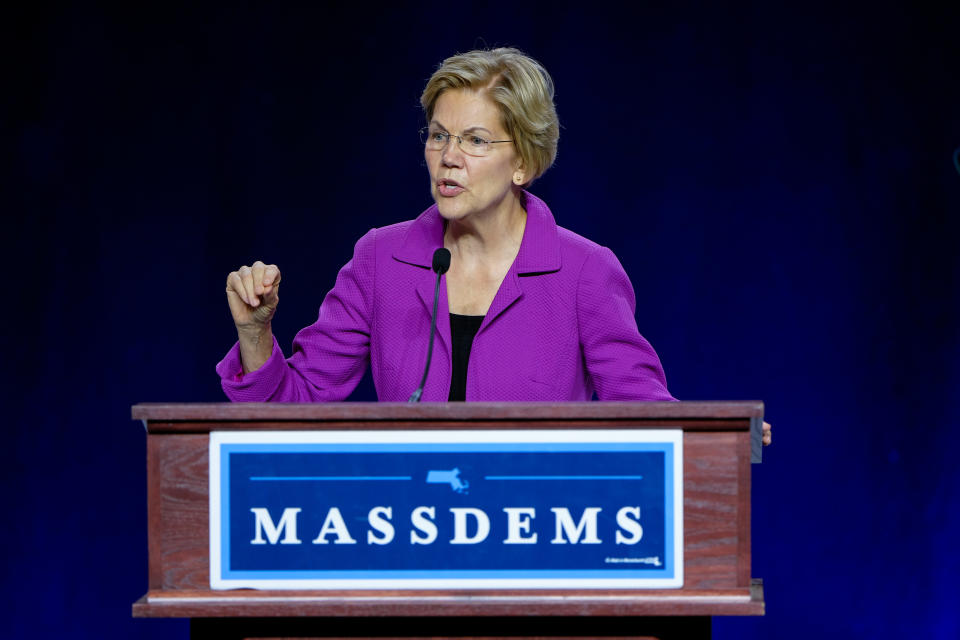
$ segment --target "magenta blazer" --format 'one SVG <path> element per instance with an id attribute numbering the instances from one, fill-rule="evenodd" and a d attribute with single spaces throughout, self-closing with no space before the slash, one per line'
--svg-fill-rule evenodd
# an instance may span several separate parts
<path id="1" fill-rule="evenodd" d="M 466 394 L 467 401 L 586 401 L 596 393 L 600 400 L 672 400 L 659 359 L 650 344 L 639 334 L 635 318 L 635 296 L 629 280 L 613 252 L 558 226 L 544 201 L 526 193 L 528 217 L 519 253 L 507 274 L 475 338 L 469 358 Z M 431 270 L 433 250 L 443 246 L 443 220 L 433 205 L 416 219 L 369 231 L 357 242 L 353 257 L 339 272 L 335 285 L 322 302 L 317 321 L 296 334 L 293 356 L 286 360 L 275 339 L 272 356 L 261 368 L 244 376 L 237 344 L 217 366 L 225 394 L 233 401 L 315 402 L 344 400 L 353 390 L 370 364 L 379 401 L 406 401 L 419 384 L 426 358 L 436 275 Z M 449 315 L 445 275 L 440 288 L 438 325 L 432 363 L 422 397 L 424 401 L 447 401 L 452 371 Z"/>

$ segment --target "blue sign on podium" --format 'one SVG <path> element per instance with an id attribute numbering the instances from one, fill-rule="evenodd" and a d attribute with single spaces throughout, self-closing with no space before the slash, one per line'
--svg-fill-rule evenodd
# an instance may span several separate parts
<path id="1" fill-rule="evenodd" d="M 587 588 L 677 588 L 683 585 L 682 433 L 679 429 L 598 430 L 213 432 L 210 438 L 210 570 L 212 588 L 314 589 Z"/>

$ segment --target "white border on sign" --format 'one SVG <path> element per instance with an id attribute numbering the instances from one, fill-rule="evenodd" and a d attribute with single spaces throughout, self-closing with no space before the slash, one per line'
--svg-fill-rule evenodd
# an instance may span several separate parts
<path id="1" fill-rule="evenodd" d="M 209 560 L 211 588 L 217 590 L 245 588 L 295 590 L 369 589 L 598 589 L 679 588 L 683 586 L 684 566 L 683 523 L 683 436 L 682 429 L 658 429 L 536 430 L 358 431 L 214 431 L 210 433 L 209 452 L 209 526 L 210 555 Z M 395 444 L 542 443 L 673 443 L 673 526 L 674 576 L 666 578 L 498 578 L 346 579 L 277 579 L 259 580 L 222 578 L 221 519 L 221 466 L 220 445 L 225 444 Z"/>

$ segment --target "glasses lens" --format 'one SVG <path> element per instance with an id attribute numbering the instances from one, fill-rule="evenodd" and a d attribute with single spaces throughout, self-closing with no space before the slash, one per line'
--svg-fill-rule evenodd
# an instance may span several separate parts
<path id="1" fill-rule="evenodd" d="M 447 140 L 447 135 L 443 132 L 437 129 L 429 128 L 424 128 L 420 130 L 421 140 L 426 146 L 427 148 L 436 150 L 444 147 Z"/>
<path id="2" fill-rule="evenodd" d="M 461 147 L 465 153 L 476 156 L 482 156 L 487 154 L 490 146 L 488 141 L 484 138 L 475 134 L 464 134 Z"/>

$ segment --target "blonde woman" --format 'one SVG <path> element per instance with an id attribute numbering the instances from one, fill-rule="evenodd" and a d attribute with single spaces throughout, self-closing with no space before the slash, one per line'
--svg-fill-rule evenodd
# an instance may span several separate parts
<path id="1" fill-rule="evenodd" d="M 357 242 L 353 256 L 322 303 L 317 321 L 296 335 L 293 354 L 286 360 L 271 331 L 271 320 L 277 308 L 280 270 L 258 261 L 227 276 L 227 297 L 240 340 L 217 367 L 226 393 L 234 401 L 336 401 L 348 397 L 369 365 L 380 401 L 405 401 L 419 384 L 427 351 L 437 276 L 431 268 L 434 251 L 442 247 L 450 251 L 449 269 L 440 279 L 436 345 L 421 399 L 428 401 L 584 401 L 596 396 L 601 400 L 671 400 L 658 356 L 637 330 L 634 293 L 628 277 L 611 251 L 557 225 L 547 204 L 527 190 L 555 161 L 559 131 L 551 77 L 538 62 L 514 49 L 502 48 L 458 54 L 445 60 L 429 80 L 421 98 L 426 122 L 421 134 L 434 204 L 414 219 L 370 231 Z"/>

